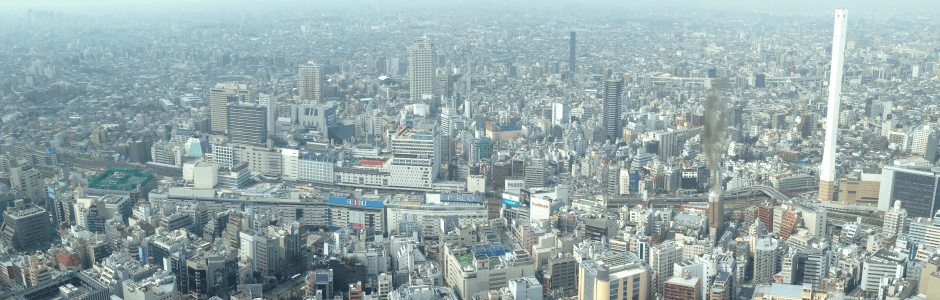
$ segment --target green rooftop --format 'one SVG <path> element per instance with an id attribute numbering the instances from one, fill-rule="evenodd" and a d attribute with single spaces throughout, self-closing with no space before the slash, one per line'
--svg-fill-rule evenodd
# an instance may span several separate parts
<path id="1" fill-rule="evenodd" d="M 146 173 L 142 173 L 135 167 L 127 168 L 109 167 L 106 170 L 93 176 L 89 181 L 89 188 L 111 190 L 116 190 L 129 191 L 133 189 L 138 185 L 145 185 L 154 177 L 151 170 Z"/>
<path id="2" fill-rule="evenodd" d="M 465 266 L 472 265 L 474 260 L 474 259 L 471 253 L 467 253 L 465 254 L 459 255 L 455 255 L 455 257 L 461 265 L 461 266 Z"/>
<path id="3" fill-rule="evenodd" d="M 595 203 L 589 201 L 583 200 L 579 200 L 578 203 L 584 205 L 593 206 Z"/>

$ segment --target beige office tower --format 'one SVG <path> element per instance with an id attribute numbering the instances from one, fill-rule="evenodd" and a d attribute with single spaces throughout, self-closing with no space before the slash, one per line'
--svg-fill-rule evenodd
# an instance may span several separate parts
<path id="1" fill-rule="evenodd" d="M 210 90 L 210 105 L 211 131 L 216 132 L 227 132 L 228 126 L 227 118 L 228 112 L 227 108 L 228 104 L 228 96 L 233 95 L 245 95 L 244 101 L 250 102 L 254 102 L 254 93 L 248 89 L 247 84 L 240 84 L 232 82 L 225 83 L 217 83 L 215 87 Z"/>
<path id="2" fill-rule="evenodd" d="M 629 251 L 608 256 L 598 260 L 589 260 L 581 262 L 579 270 L 577 300 L 615 300 L 650 299 L 654 291 L 650 288 L 652 272 L 646 264 L 634 254 Z"/>
<path id="3" fill-rule="evenodd" d="M 323 66 L 311 61 L 299 67 L 300 85 L 300 96 L 302 100 L 314 101 L 314 102 L 318 103 L 323 101 L 324 95 L 323 85 L 324 81 Z"/>
<path id="4" fill-rule="evenodd" d="M 410 101 L 415 102 L 420 101 L 425 98 L 432 99 L 434 94 L 433 88 L 435 75 L 435 49 L 432 43 L 425 38 L 418 38 L 409 49 L 408 47 L 409 61 L 408 69 L 410 82 Z"/>
<path id="5" fill-rule="evenodd" d="M 832 48 L 832 56 L 827 114 L 826 131 L 823 158 L 821 166 L 819 190 L 818 199 L 825 201 L 836 201 L 837 182 L 835 170 L 836 145 L 838 133 L 838 124 L 840 114 L 841 94 L 843 75 L 844 52 L 846 43 L 847 9 L 838 9 L 835 13 L 835 20 L 833 41 Z"/>

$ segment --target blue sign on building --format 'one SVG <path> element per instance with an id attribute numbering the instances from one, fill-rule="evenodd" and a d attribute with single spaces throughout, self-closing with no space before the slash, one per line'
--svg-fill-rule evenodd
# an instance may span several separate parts
<path id="1" fill-rule="evenodd" d="M 332 197 L 328 197 L 328 202 L 333 204 L 346 205 L 367 207 L 376 208 L 384 208 L 384 203 L 380 201 L 358 200 L 354 199 L 350 199 L 339 197 L 334 197 L 330 196 Z"/>
<path id="2" fill-rule="evenodd" d="M 148 255 L 147 250 L 147 245 L 141 245 L 138 250 L 141 264 L 147 265 L 147 259 Z"/>
<path id="3" fill-rule="evenodd" d="M 503 204 L 515 207 L 519 207 L 519 196 L 517 196 L 509 194 L 504 193 L 503 195 L 502 202 Z"/>

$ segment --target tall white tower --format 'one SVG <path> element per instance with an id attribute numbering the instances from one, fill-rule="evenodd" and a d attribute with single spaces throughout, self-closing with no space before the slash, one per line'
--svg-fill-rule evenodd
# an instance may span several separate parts
<path id="1" fill-rule="evenodd" d="M 835 158 L 835 151 L 838 132 L 843 74 L 844 54 L 846 39 L 847 13 L 847 9 L 838 9 L 835 13 L 835 19 L 830 78 L 825 143 L 822 163 L 820 173 L 820 178 L 819 199 L 826 201 L 834 201 L 836 189 Z"/>
<path id="2" fill-rule="evenodd" d="M 409 64 L 408 68 L 410 83 L 410 101 L 417 102 L 425 98 L 432 99 L 434 93 L 433 89 L 435 64 L 435 49 L 432 43 L 425 38 L 418 38 L 408 50 L 409 54 Z"/>

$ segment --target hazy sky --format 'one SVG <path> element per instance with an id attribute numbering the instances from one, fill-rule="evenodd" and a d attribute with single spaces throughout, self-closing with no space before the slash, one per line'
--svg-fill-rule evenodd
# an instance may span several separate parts
<path id="1" fill-rule="evenodd" d="M 173 0 L 133 0 L 129 1 L 113 0 L 41 0 L 37 1 L 19 0 L 0 0 L 0 14 L 17 16 L 25 15 L 25 9 L 44 10 L 51 10 L 91 15 L 104 14 L 114 10 L 139 13 L 156 12 L 240 9 L 254 10 L 258 12 L 276 10 L 288 11 L 307 8 L 314 10 L 320 8 L 338 9 L 347 8 L 377 7 L 394 11 L 398 9 L 428 7 L 445 7 L 451 5 L 464 7 L 475 5 L 490 9 L 531 9 L 540 7 L 574 7 L 582 9 L 663 10 L 702 9 L 752 11 L 780 14 L 813 14 L 817 12 L 831 11 L 840 7 L 848 8 L 851 16 L 913 14 L 921 16 L 934 17 L 940 13 L 940 3 L 936 0 L 807 0 L 773 1 L 733 0 L 583 0 L 576 1 L 560 0 L 538 0 L 518 1 L 493 0 L 471 1 L 397 0 L 341 0 L 250 1 L 246 0 L 224 1 L 207 0 L 195 1 Z"/>

